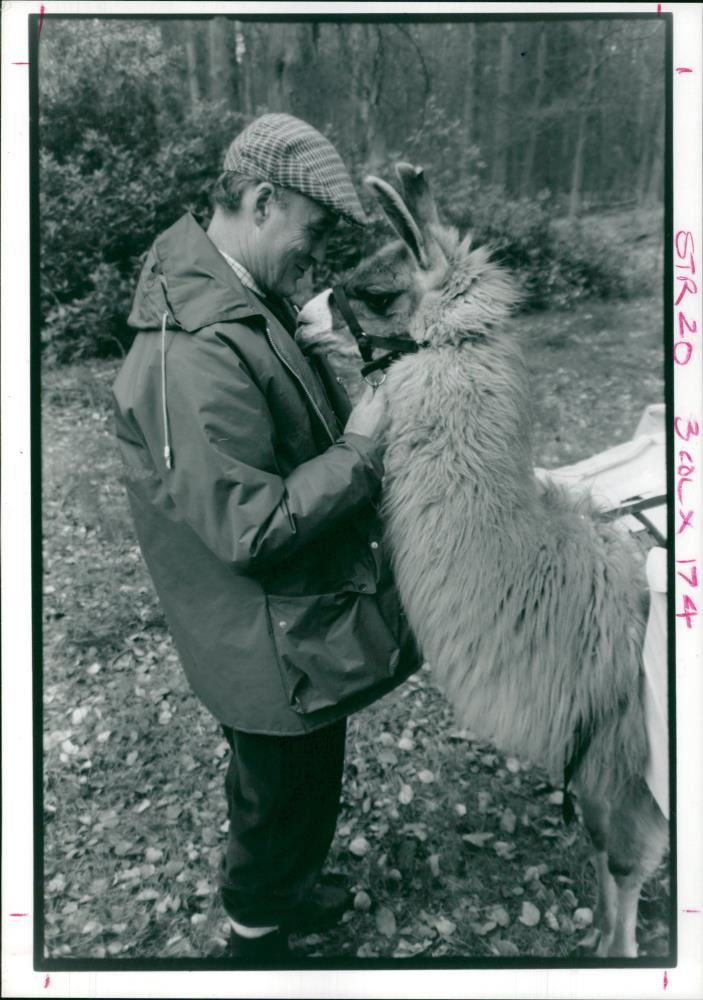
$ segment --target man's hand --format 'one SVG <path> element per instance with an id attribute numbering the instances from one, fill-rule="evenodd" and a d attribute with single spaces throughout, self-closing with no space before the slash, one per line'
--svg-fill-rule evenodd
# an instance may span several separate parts
<path id="1" fill-rule="evenodd" d="M 385 416 L 386 400 L 383 387 L 375 388 L 368 385 L 351 412 L 345 428 L 345 433 L 354 433 L 374 439 L 380 435 Z"/>

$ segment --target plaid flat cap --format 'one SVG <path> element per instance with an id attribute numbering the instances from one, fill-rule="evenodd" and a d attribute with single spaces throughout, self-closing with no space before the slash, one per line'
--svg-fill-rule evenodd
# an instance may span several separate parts
<path id="1" fill-rule="evenodd" d="M 358 225 L 365 225 L 367 219 L 343 162 L 332 144 L 317 130 L 298 118 L 283 113 L 270 113 L 257 118 L 240 133 L 231 144 L 225 156 L 224 169 L 266 179 L 270 182 L 306 195 L 331 211 Z"/>

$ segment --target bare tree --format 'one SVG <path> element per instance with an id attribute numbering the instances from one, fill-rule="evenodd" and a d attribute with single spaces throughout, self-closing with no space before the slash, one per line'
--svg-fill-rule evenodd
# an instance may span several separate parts
<path id="1" fill-rule="evenodd" d="M 500 52 L 497 70 L 497 96 L 493 122 L 492 163 L 492 184 L 505 188 L 508 175 L 509 137 L 509 112 L 511 93 L 511 77 L 512 73 L 514 24 L 507 23 L 502 26 L 500 37 Z"/>
<path id="2" fill-rule="evenodd" d="M 522 165 L 520 184 L 520 194 L 526 196 L 533 186 L 533 176 L 536 150 L 538 138 L 540 134 L 540 113 L 544 98 L 547 57 L 548 35 L 543 24 L 539 29 L 536 54 L 535 81 L 528 121 L 529 129 L 526 148 Z"/>
<path id="3" fill-rule="evenodd" d="M 196 36 L 198 22 L 190 21 L 185 25 L 184 38 L 185 48 L 186 54 L 188 89 L 191 106 L 197 103 L 201 97 L 200 86 L 198 75 L 198 69 Z"/>
<path id="4" fill-rule="evenodd" d="M 212 100 L 228 100 L 233 96 L 234 84 L 234 69 L 230 55 L 228 43 L 229 28 L 227 19 L 220 15 L 211 19 L 208 24 L 208 66 L 209 95 Z"/>

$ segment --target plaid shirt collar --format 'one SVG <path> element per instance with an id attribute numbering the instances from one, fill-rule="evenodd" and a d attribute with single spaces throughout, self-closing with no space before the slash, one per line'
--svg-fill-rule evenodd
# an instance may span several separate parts
<path id="1" fill-rule="evenodd" d="M 252 291 L 260 297 L 265 298 L 263 291 L 259 287 L 248 270 L 239 262 L 230 256 L 218 247 L 220 253 L 239 279 L 243 285 Z"/>

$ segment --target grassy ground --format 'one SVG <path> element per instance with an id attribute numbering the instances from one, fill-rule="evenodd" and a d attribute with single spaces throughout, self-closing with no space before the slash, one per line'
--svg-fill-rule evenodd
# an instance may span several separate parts
<path id="1" fill-rule="evenodd" d="M 58 958 L 218 956 L 225 950 L 226 922 L 214 889 L 226 825 L 222 785 L 228 750 L 215 722 L 190 694 L 141 558 L 128 515 L 108 409 L 108 391 L 118 366 L 94 363 L 44 374 L 43 397 L 45 864 L 46 954 Z M 336 931 L 295 942 L 301 953 L 339 957 L 579 956 L 593 905 L 594 878 L 585 835 L 579 826 L 563 826 L 559 794 L 538 770 L 456 730 L 449 710 L 424 670 L 393 695 L 351 719 L 343 806 L 329 867 L 348 876 L 358 892 L 356 908 Z M 548 467 L 575 461 L 631 437 L 645 405 L 663 399 L 660 308 L 650 300 L 615 304 L 589 303 L 572 312 L 520 317 L 535 387 L 535 463 Z M 644 889 L 639 932 L 642 954 L 667 953 L 667 874 L 664 868 Z"/>

